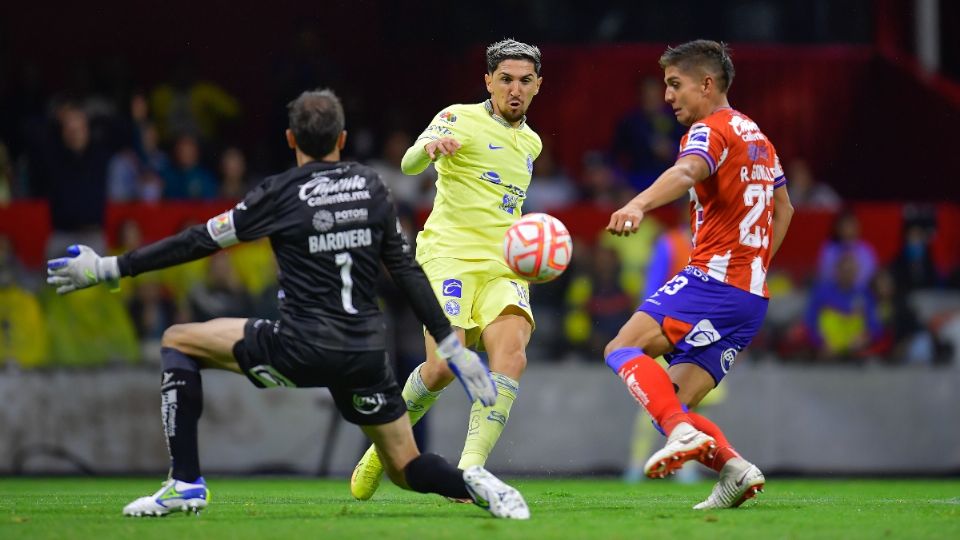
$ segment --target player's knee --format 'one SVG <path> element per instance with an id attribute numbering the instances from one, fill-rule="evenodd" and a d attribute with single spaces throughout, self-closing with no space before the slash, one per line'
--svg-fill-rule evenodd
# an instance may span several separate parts
<path id="1" fill-rule="evenodd" d="M 609 358 L 616 350 L 620 348 L 616 341 L 617 340 L 613 340 L 608 342 L 604 349 L 604 358 L 609 366 Z"/>
<path id="2" fill-rule="evenodd" d="M 527 364 L 527 358 L 524 351 L 522 349 L 490 356 L 490 370 L 509 376 L 514 379 L 519 379 L 524 372 Z"/>
<path id="3" fill-rule="evenodd" d="M 161 340 L 161 347 L 175 348 L 182 347 L 186 341 L 188 333 L 186 330 L 186 326 L 182 324 L 179 324 L 168 327 L 163 334 Z"/>
<path id="4" fill-rule="evenodd" d="M 429 361 L 423 365 L 420 371 L 421 378 L 428 389 L 434 390 L 444 387 L 452 382 L 455 377 L 448 365 L 446 360 L 438 359 L 434 362 Z"/>
<path id="5" fill-rule="evenodd" d="M 517 370 L 521 371 L 524 370 L 527 364 L 527 359 L 524 349 L 514 351 L 509 355 L 507 360 L 510 365 Z"/>
<path id="6" fill-rule="evenodd" d="M 608 359 L 615 353 L 620 350 L 628 348 L 642 348 L 642 346 L 627 343 L 620 339 L 619 335 L 606 344 L 604 351 L 604 358 Z"/>
<path id="7" fill-rule="evenodd" d="M 604 360 L 607 366 L 615 373 L 619 373 L 622 366 L 630 360 L 644 354 L 643 349 L 636 347 L 621 347 L 613 341 L 605 348 Z"/>

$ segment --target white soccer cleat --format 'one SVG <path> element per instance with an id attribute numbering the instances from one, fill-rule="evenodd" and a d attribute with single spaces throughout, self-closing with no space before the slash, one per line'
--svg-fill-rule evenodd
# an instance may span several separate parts
<path id="1" fill-rule="evenodd" d="M 198 515 L 200 510 L 205 509 L 210 499 L 210 492 L 207 488 L 205 482 L 201 476 L 196 484 L 170 479 L 164 482 L 160 490 L 150 496 L 141 497 L 125 506 L 123 510 L 123 515 L 132 517 L 155 516 L 163 516 L 177 510 L 187 512 L 191 511 Z"/>
<path id="2" fill-rule="evenodd" d="M 741 458 L 732 458 L 725 464 L 720 473 L 720 478 L 707 499 L 692 508 L 699 510 L 710 509 L 735 508 L 762 492 L 765 483 L 765 479 L 761 471 L 754 465 Z"/>
<path id="3" fill-rule="evenodd" d="M 529 519 L 530 513 L 528 506 L 519 491 L 503 482 L 479 465 L 475 465 L 466 469 L 463 473 L 463 478 L 469 493 L 473 499 L 473 503 L 491 513 L 494 517 L 523 520 Z"/>
<path id="4" fill-rule="evenodd" d="M 664 447 L 649 458 L 645 465 L 644 470 L 645 475 L 650 478 L 664 478 L 667 474 L 671 474 L 682 467 L 687 461 L 699 459 L 709 454 L 716 446 L 715 440 L 706 434 L 694 428 L 689 423 L 680 423 L 672 431 Z"/>

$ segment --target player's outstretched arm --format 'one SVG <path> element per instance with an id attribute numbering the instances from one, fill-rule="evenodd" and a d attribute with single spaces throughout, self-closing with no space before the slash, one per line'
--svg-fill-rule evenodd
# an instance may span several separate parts
<path id="1" fill-rule="evenodd" d="M 117 288 L 119 284 L 120 273 L 116 257 L 101 257 L 90 247 L 83 245 L 72 245 L 67 248 L 68 256 L 49 260 L 47 264 L 48 276 L 47 280 L 48 284 L 57 287 L 57 293 L 62 295 L 101 283 L 107 283 L 113 288 Z"/>
<path id="2" fill-rule="evenodd" d="M 212 238 L 205 225 L 200 224 L 154 243 L 114 257 L 101 257 L 88 246 L 76 245 L 68 247 L 67 257 L 56 258 L 48 261 L 48 284 L 55 286 L 59 294 L 65 294 L 105 282 L 113 288 L 118 288 L 120 277 L 135 276 L 145 272 L 169 267 L 205 257 L 221 249 L 221 245 Z"/>
<path id="3" fill-rule="evenodd" d="M 646 213 L 671 202 L 686 194 L 695 184 L 709 177 L 710 173 L 709 167 L 703 159 L 697 156 L 692 155 L 680 157 L 675 164 L 662 173 L 652 185 L 635 197 L 622 208 L 613 213 L 606 229 L 614 235 L 629 235 L 637 230 Z"/>
<path id="4" fill-rule="evenodd" d="M 407 175 L 414 175 L 419 174 L 425 170 L 431 163 L 440 157 L 453 155 L 461 147 L 461 143 L 456 139 L 452 137 L 441 137 L 441 138 L 430 140 L 425 143 L 423 138 L 417 140 L 412 147 L 408 149 L 401 161 L 401 171 Z"/>
<path id="5" fill-rule="evenodd" d="M 463 386 L 471 403 L 479 399 L 484 406 L 491 406 L 495 404 L 497 396 L 496 386 L 491 377 L 489 370 L 476 353 L 464 347 L 455 331 L 438 343 L 437 355 L 446 360 L 451 370 Z"/>

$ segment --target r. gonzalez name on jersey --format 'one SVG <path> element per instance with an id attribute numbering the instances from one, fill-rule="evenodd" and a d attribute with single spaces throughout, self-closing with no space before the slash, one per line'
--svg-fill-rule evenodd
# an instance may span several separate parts
<path id="1" fill-rule="evenodd" d="M 691 226 L 693 249 L 689 264 L 706 272 L 713 278 L 760 296 L 767 297 L 766 275 L 770 260 L 774 205 L 773 196 L 774 190 L 785 185 L 786 181 L 775 148 L 755 122 L 733 108 L 721 108 L 693 125 L 682 139 L 679 157 L 691 155 L 703 158 L 710 170 L 710 177 L 690 189 L 691 201 Z"/>

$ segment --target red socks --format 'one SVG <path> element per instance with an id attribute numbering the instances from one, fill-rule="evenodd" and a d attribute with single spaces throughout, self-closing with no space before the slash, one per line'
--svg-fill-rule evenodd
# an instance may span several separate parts
<path id="1" fill-rule="evenodd" d="M 616 372 L 626 384 L 631 394 L 647 411 L 650 415 L 662 428 L 669 435 L 677 424 L 684 422 L 694 424 L 688 415 L 683 411 L 681 403 L 678 399 L 672 382 L 665 370 L 652 358 L 636 349 L 640 353 L 627 360 L 618 366 Z M 610 358 L 607 364 L 611 364 Z"/>
<path id="2" fill-rule="evenodd" d="M 716 450 L 711 457 L 704 457 L 701 463 L 715 471 L 719 472 L 729 459 L 739 456 L 718 426 L 707 418 L 695 412 L 688 412 L 687 415 L 694 427 L 700 431 L 714 438 L 716 442 Z"/>
<path id="3" fill-rule="evenodd" d="M 668 374 L 654 359 L 643 353 L 641 348 L 623 348 L 615 351 L 606 357 L 606 364 L 617 373 L 627 386 L 630 392 L 668 436 L 678 423 L 685 422 L 715 439 L 717 450 L 709 457 L 705 457 L 702 462 L 706 466 L 719 472 L 729 459 L 739 456 L 718 426 L 702 415 L 692 412 L 684 412 L 684 408 L 677 397 L 675 388 Z"/>

